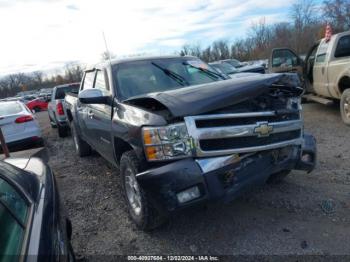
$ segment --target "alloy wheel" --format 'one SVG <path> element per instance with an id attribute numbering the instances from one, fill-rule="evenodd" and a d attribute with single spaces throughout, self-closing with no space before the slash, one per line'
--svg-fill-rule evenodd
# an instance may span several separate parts
<path id="1" fill-rule="evenodd" d="M 138 216 L 140 215 L 142 207 L 141 200 L 141 194 L 139 186 L 135 176 L 131 168 L 127 168 L 125 172 L 126 172 L 125 177 L 125 185 L 126 195 L 129 203 L 132 208 L 133 212 Z"/>

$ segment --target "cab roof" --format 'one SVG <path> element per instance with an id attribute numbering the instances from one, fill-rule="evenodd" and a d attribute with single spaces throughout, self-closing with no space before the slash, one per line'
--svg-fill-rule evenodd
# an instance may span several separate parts
<path id="1" fill-rule="evenodd" d="M 191 58 L 198 59 L 197 57 L 193 56 L 184 56 L 174 55 L 170 55 L 168 56 L 145 56 L 131 57 L 125 58 L 111 59 L 111 61 L 104 61 L 104 62 L 93 65 L 88 66 L 85 71 L 89 71 L 94 69 L 97 67 L 106 67 L 110 65 L 111 64 L 112 66 L 115 65 L 123 63 L 139 61 L 153 60 L 166 59 L 172 59 L 176 58 L 180 59 L 187 58 Z"/>

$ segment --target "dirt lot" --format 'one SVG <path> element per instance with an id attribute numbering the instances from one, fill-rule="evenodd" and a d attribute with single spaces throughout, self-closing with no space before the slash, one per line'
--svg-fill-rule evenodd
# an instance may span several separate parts
<path id="1" fill-rule="evenodd" d="M 350 255 L 350 128 L 342 124 L 337 107 L 327 107 L 316 104 L 304 104 L 306 130 L 314 134 L 318 143 L 318 165 L 316 170 L 309 174 L 294 171 L 282 184 L 271 186 L 267 185 L 243 196 L 231 204 L 210 206 L 209 208 L 179 215 L 164 227 L 152 233 L 141 232 L 129 221 L 121 191 L 121 181 L 116 170 L 112 169 L 105 160 L 97 155 L 81 159 L 75 155 L 71 138 L 59 139 L 55 129 L 50 129 L 46 112 L 38 114 L 44 134 L 50 157 L 50 164 L 56 175 L 60 188 L 60 192 L 73 224 L 73 246 L 79 258 L 97 254 L 210 254 L 215 255 L 232 254 L 275 255 L 298 254 L 321 254 L 325 255 L 342 254 Z"/>

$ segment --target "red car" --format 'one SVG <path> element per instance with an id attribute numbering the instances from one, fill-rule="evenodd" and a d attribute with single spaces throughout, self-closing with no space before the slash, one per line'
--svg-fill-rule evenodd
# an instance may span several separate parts
<path id="1" fill-rule="evenodd" d="M 34 110 L 35 112 L 44 111 L 42 110 L 47 110 L 48 105 L 48 101 L 39 98 L 37 99 L 36 99 L 29 101 L 26 105 L 30 110 Z"/>

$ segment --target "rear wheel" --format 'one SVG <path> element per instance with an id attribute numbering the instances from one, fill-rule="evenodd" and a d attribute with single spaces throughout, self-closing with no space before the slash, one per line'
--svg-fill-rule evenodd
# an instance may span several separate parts
<path id="1" fill-rule="evenodd" d="M 78 155 L 78 156 L 82 157 L 90 155 L 92 150 L 91 149 L 90 145 L 85 142 L 85 141 L 81 139 L 77 133 L 74 123 L 72 123 L 71 128 L 73 140 L 75 148 L 75 150 Z"/>
<path id="2" fill-rule="evenodd" d="M 341 98 L 340 105 L 341 116 L 343 121 L 346 125 L 350 126 L 350 88 L 343 91 Z"/>
<path id="3" fill-rule="evenodd" d="M 282 182 L 285 178 L 286 177 L 288 176 L 291 171 L 292 170 L 282 170 L 282 171 L 275 173 L 270 176 L 267 181 L 268 184 L 278 184 Z"/>
<path id="4" fill-rule="evenodd" d="M 125 198 L 130 216 L 135 224 L 142 230 L 150 230 L 158 227 L 164 223 L 165 217 L 160 215 L 157 209 L 153 205 L 148 196 L 140 186 L 136 178 L 136 174 L 140 172 L 140 167 L 141 165 L 134 151 L 128 151 L 123 154 L 121 158 L 120 165 L 120 173 L 122 177 Z"/>

